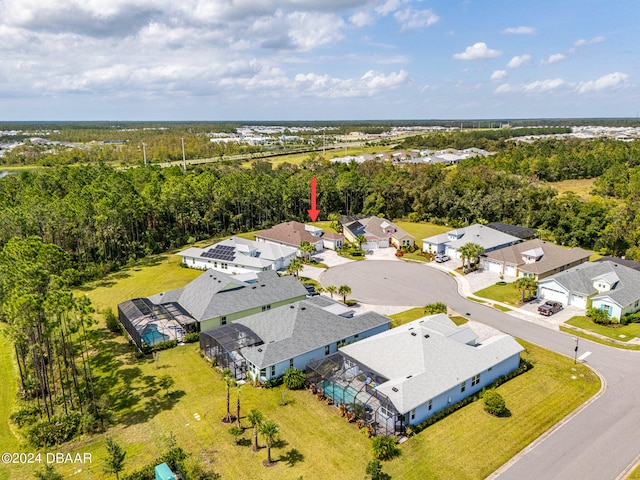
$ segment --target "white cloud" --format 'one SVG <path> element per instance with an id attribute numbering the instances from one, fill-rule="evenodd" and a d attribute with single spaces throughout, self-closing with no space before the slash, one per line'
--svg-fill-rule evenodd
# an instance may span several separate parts
<path id="1" fill-rule="evenodd" d="M 408 74 L 404 69 L 397 72 L 393 72 L 387 75 L 373 70 L 369 70 L 358 79 L 349 79 L 333 78 L 328 75 L 318 75 L 314 73 L 298 74 L 295 77 L 296 88 L 303 94 L 327 98 L 371 97 L 384 91 L 393 89 L 405 84 L 408 80 Z"/>
<path id="2" fill-rule="evenodd" d="M 550 64 L 558 62 L 563 60 L 567 58 L 565 54 L 556 53 L 558 54 L 553 54 L 548 57 L 547 59 L 542 61 L 543 64 Z"/>
<path id="3" fill-rule="evenodd" d="M 502 84 L 495 89 L 495 93 L 499 94 L 502 93 L 506 93 L 512 91 L 512 86 L 506 83 L 504 84 Z"/>
<path id="4" fill-rule="evenodd" d="M 479 59 L 494 58 L 501 55 L 502 53 L 501 51 L 489 49 L 485 42 L 478 42 L 471 46 L 466 48 L 465 52 L 453 54 L 453 59 L 464 60 L 474 60 Z"/>
<path id="5" fill-rule="evenodd" d="M 600 43 L 605 41 L 605 38 L 602 36 L 598 36 L 591 39 L 580 39 L 574 42 L 574 47 L 588 46 L 589 45 Z"/>
<path id="6" fill-rule="evenodd" d="M 536 29 L 532 27 L 526 26 L 520 26 L 518 27 L 512 27 L 506 28 L 502 31 L 503 33 L 512 34 L 532 34 L 536 33 Z"/>
<path id="7" fill-rule="evenodd" d="M 431 9 L 417 11 L 410 8 L 399 10 L 394 13 L 394 17 L 401 23 L 401 31 L 403 32 L 414 29 L 426 27 L 430 26 L 438 22 L 439 18 Z"/>
<path id="8" fill-rule="evenodd" d="M 526 54 L 519 56 L 515 56 L 511 59 L 507 65 L 507 67 L 512 68 L 518 68 L 530 62 L 530 61 L 532 57 L 528 54 Z"/>
<path id="9" fill-rule="evenodd" d="M 361 11 L 354 14 L 349 17 L 349 21 L 354 25 L 358 27 L 362 27 L 373 24 L 375 21 L 374 17 L 369 13 L 365 11 Z"/>
<path id="10" fill-rule="evenodd" d="M 546 92 L 554 90 L 566 84 L 565 80 L 558 78 L 553 79 L 549 79 L 540 81 L 536 81 L 526 84 L 522 85 L 521 89 L 526 92 Z"/>
<path id="11" fill-rule="evenodd" d="M 507 75 L 507 72 L 504 70 L 497 70 L 492 73 L 492 74 L 490 78 L 491 81 L 500 81 L 504 79 Z"/>
<path id="12" fill-rule="evenodd" d="M 399 9 L 402 4 L 405 3 L 403 0 L 387 0 L 381 5 L 375 8 L 375 12 L 382 16 L 385 16 Z"/>
<path id="13" fill-rule="evenodd" d="M 577 89 L 580 94 L 612 88 L 614 88 L 624 84 L 628 81 L 629 76 L 627 74 L 619 72 L 614 72 L 591 81 L 583 82 L 579 84 Z"/>

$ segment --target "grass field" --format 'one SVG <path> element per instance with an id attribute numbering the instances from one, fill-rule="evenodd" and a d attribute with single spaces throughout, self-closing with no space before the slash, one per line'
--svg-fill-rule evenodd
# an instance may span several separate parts
<path id="1" fill-rule="evenodd" d="M 614 326 L 609 326 L 596 324 L 589 318 L 585 316 L 575 316 L 565 322 L 566 324 L 581 328 L 616 340 L 626 342 L 636 337 L 640 336 L 640 324 L 636 323 L 625 325 L 614 324 Z"/>
<path id="2" fill-rule="evenodd" d="M 4 335 L 4 326 L 0 323 L 0 379 L 3 379 L 0 383 L 0 453 L 9 452 L 19 452 L 19 444 L 12 431 L 9 422 L 9 416 L 12 410 L 15 400 L 16 386 L 12 358 L 12 349 L 7 337 Z M 0 463 L 0 480 L 10 480 L 9 469 L 4 465 Z"/>
<path id="3" fill-rule="evenodd" d="M 398 220 L 394 222 L 396 225 L 415 237 L 415 244 L 422 250 L 422 239 L 450 231 L 451 227 L 429 223 L 406 222 L 405 221 Z"/>
<path id="4" fill-rule="evenodd" d="M 513 283 L 507 283 L 503 285 L 497 283 L 474 293 L 476 296 L 512 305 L 516 305 L 522 300 L 522 294 L 521 290 L 515 288 Z"/>
<path id="5" fill-rule="evenodd" d="M 578 179 L 576 180 L 567 180 L 556 182 L 551 182 L 550 185 L 557 189 L 560 195 L 567 192 L 573 192 L 580 197 L 588 201 L 592 196 L 590 192 L 596 179 Z"/>

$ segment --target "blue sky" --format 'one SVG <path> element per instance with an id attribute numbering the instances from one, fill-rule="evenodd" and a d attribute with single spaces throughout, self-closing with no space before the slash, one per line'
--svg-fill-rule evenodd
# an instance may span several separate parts
<path id="1" fill-rule="evenodd" d="M 640 1 L 632 0 L 611 2 L 583 0 L 489 1 L 355 0 L 9 0 L 0 0 L 0 120 L 309 120 L 597 117 L 636 117 L 640 110 L 640 27 Z"/>

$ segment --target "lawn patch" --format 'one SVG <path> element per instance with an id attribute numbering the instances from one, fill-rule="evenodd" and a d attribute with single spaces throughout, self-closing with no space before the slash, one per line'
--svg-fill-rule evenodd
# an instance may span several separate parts
<path id="1" fill-rule="evenodd" d="M 393 223 L 415 237 L 415 244 L 422 250 L 422 239 L 450 231 L 452 227 L 425 222 L 411 222 L 399 220 Z"/>
<path id="2" fill-rule="evenodd" d="M 521 302 L 522 296 L 522 291 L 514 287 L 514 283 L 509 283 L 500 282 L 473 293 L 477 296 L 499 302 L 513 305 L 517 305 Z"/>
<path id="3" fill-rule="evenodd" d="M 574 316 L 565 322 L 566 324 L 587 330 L 621 342 L 627 342 L 632 339 L 640 336 L 640 324 L 636 323 L 626 325 L 616 324 L 612 324 L 612 326 L 600 325 L 593 322 L 589 317 L 583 316 Z"/>

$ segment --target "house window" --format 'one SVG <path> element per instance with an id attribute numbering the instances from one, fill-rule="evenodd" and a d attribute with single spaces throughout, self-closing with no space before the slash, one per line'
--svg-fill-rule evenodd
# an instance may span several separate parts
<path id="1" fill-rule="evenodd" d="M 380 413 L 384 416 L 388 418 L 392 418 L 394 414 L 394 412 L 384 405 L 383 404 L 380 408 Z"/>
<path id="2" fill-rule="evenodd" d="M 330 351 L 330 345 L 326 345 L 328 346 L 325 346 L 325 355 L 329 355 Z"/>
<path id="3" fill-rule="evenodd" d="M 272 365 L 271 368 L 271 378 L 275 377 L 276 373 L 276 370 L 275 365 Z"/>
<path id="4" fill-rule="evenodd" d="M 266 368 L 264 368 L 260 370 L 260 376 L 261 378 L 266 377 Z"/>
<path id="5" fill-rule="evenodd" d="M 262 312 L 267 311 L 271 309 L 271 305 L 264 305 L 266 306 L 262 306 Z"/>
<path id="6" fill-rule="evenodd" d="M 221 325 L 226 325 L 227 323 L 227 318 L 226 316 L 222 316 L 221 319 Z"/>
<path id="7" fill-rule="evenodd" d="M 410 419 L 413 420 L 415 419 L 416 409 L 412 409 L 414 410 L 411 410 L 411 414 Z"/>
<path id="8" fill-rule="evenodd" d="M 472 387 L 480 383 L 480 374 L 478 374 L 473 377 L 472 378 L 471 385 Z"/>
<path id="9" fill-rule="evenodd" d="M 292 357 L 289 361 L 289 367 L 292 368 L 294 367 L 294 360 Z"/>
<path id="10" fill-rule="evenodd" d="M 465 392 L 466 388 L 466 381 L 465 381 L 460 384 L 460 389 L 461 393 Z"/>
<path id="11" fill-rule="evenodd" d="M 428 402 L 428 410 L 432 410 L 432 404 L 433 400 L 431 398 Z"/>
<path id="12" fill-rule="evenodd" d="M 356 364 L 353 362 L 347 359 L 345 359 L 345 364 L 347 367 L 348 368 L 352 368 L 356 367 Z"/>
<path id="13" fill-rule="evenodd" d="M 346 339 L 341 339 L 343 340 L 338 341 L 336 345 L 337 348 L 339 348 L 345 345 L 346 345 Z"/>
<path id="14" fill-rule="evenodd" d="M 360 338 L 359 337 L 359 334 L 355 334 L 353 338 L 356 339 Z M 636 305 L 637 307 L 637 303 L 636 301 Z"/>

